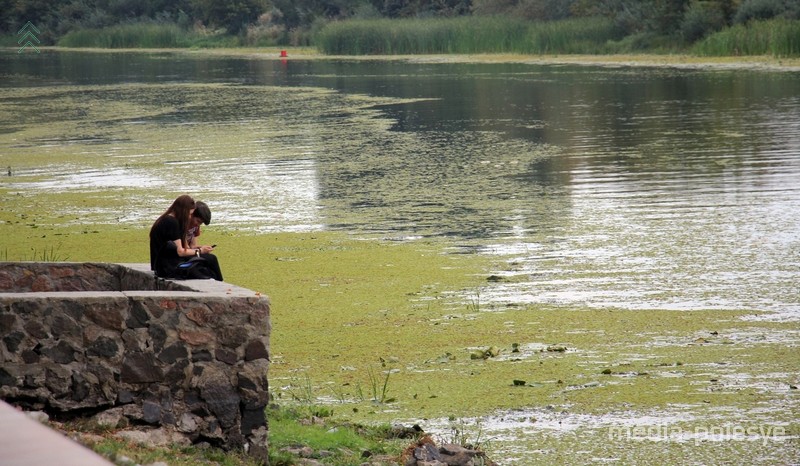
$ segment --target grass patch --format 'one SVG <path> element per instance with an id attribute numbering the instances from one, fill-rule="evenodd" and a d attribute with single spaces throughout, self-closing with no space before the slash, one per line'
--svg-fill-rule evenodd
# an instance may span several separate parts
<path id="1" fill-rule="evenodd" d="M 226 452 L 216 448 L 208 447 L 189 447 L 151 448 L 117 439 L 109 435 L 100 436 L 103 438 L 82 436 L 78 433 L 77 437 L 80 441 L 93 450 L 119 465 L 142 464 L 150 464 L 158 462 L 163 462 L 173 466 L 193 466 L 209 464 L 220 466 L 259 466 L 263 464 L 247 457 L 244 453 L 232 452 Z"/>
<path id="2" fill-rule="evenodd" d="M 384 454 L 388 452 L 399 454 L 401 447 L 400 443 L 387 449 L 386 440 L 390 428 L 386 426 L 369 427 L 346 424 L 327 423 L 319 418 L 306 417 L 302 411 L 289 408 L 281 408 L 273 406 L 269 408 L 267 413 L 270 424 L 270 446 L 277 457 L 281 449 L 302 446 L 309 447 L 315 451 L 328 451 L 338 458 L 333 460 L 334 464 L 350 464 L 342 461 L 346 459 L 361 458 L 362 452 L 368 451 L 372 454 Z"/>

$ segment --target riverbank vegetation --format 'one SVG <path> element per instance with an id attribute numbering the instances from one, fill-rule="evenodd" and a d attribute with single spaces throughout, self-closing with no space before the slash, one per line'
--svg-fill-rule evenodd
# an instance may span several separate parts
<path id="1" fill-rule="evenodd" d="M 691 50 L 693 54 L 703 56 L 770 55 L 776 57 L 795 57 L 800 56 L 800 21 L 773 20 L 755 22 L 745 25 L 737 25 L 714 34 L 694 44 Z"/>
<path id="2" fill-rule="evenodd" d="M 234 47 L 239 45 L 235 37 L 225 34 L 204 34 L 194 30 L 183 28 L 171 23 L 160 24 L 152 23 L 132 23 L 130 24 L 122 24 L 100 29 L 80 29 L 67 34 L 59 40 L 58 45 L 66 47 L 128 48 L 178 48 L 201 47 Z"/>
<path id="3" fill-rule="evenodd" d="M 417 433 L 412 429 L 398 429 L 388 425 L 369 426 L 334 422 L 327 413 L 321 413 L 312 403 L 296 408 L 281 407 L 274 404 L 267 409 L 270 432 L 269 465 L 274 466 L 287 466 L 302 463 L 301 457 L 324 458 L 325 464 L 346 466 L 361 463 L 364 457 L 378 459 L 383 464 L 395 464 L 403 449 L 414 441 Z M 165 462 L 172 466 L 216 465 L 221 466 L 259 466 L 263 464 L 241 451 L 224 451 L 209 444 L 183 445 L 169 444 L 155 436 L 146 440 L 137 442 L 126 440 L 120 429 L 99 425 L 88 417 L 63 421 L 49 421 L 48 425 L 87 446 L 117 465 L 130 466 L 137 464 L 157 464 Z"/>
<path id="4" fill-rule="evenodd" d="M 465 17 L 403 20 L 354 20 L 327 24 L 316 36 L 314 43 L 321 52 L 334 55 L 376 55 L 446 53 L 466 54 L 477 53 L 562 54 L 684 53 L 711 56 L 771 55 L 777 57 L 800 57 L 800 21 L 777 19 L 758 21 L 735 25 L 707 35 L 694 32 L 694 26 L 687 26 L 687 34 L 678 36 L 660 35 L 648 32 L 629 34 L 611 19 L 603 17 L 592 17 L 540 22 L 532 22 L 517 18 L 493 17 Z M 698 37 L 696 42 L 689 37 Z"/>
<path id="5" fill-rule="evenodd" d="M 16 45 L 15 34 L 28 20 L 37 26 L 42 45 L 59 45 L 67 47 L 139 48 L 269 46 L 313 46 L 328 54 L 506 53 L 548 54 L 668 53 L 689 53 L 701 55 L 771 55 L 779 57 L 800 56 L 800 4 L 787 0 L 449 0 L 440 2 L 373 0 L 247 0 L 235 1 L 182 0 L 166 3 L 157 0 L 127 1 L 55 0 L 51 2 L 6 1 L 7 7 L 0 9 L 0 44 Z"/>
<path id="6" fill-rule="evenodd" d="M 401 20 L 378 19 L 374 20 L 356 20 L 327 24 L 315 38 L 315 43 L 322 53 L 337 55 L 449 53 L 465 54 L 476 53 L 521 53 L 525 54 L 564 53 L 596 54 L 607 52 L 607 42 L 623 38 L 620 30 L 607 18 L 583 18 L 546 22 L 532 22 L 522 19 L 493 16 L 489 17 L 436 18 Z"/>

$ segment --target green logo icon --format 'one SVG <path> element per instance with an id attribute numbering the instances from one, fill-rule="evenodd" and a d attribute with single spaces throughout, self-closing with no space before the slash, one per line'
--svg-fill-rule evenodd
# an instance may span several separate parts
<path id="1" fill-rule="evenodd" d="M 33 32 L 40 35 L 40 31 L 29 21 L 18 31 L 17 35 L 21 36 L 18 40 L 18 44 L 22 46 L 18 51 L 18 53 L 22 53 L 24 49 L 30 46 L 37 52 L 35 53 L 41 53 L 34 43 L 34 40 L 38 45 L 40 41 Z"/>

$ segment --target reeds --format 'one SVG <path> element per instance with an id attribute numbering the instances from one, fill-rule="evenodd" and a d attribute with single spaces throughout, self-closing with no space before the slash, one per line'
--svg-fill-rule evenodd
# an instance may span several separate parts
<path id="1" fill-rule="evenodd" d="M 313 43 L 321 53 L 332 55 L 381 55 L 507 53 L 538 54 L 602 54 L 628 51 L 634 38 L 626 38 L 611 20 L 595 17 L 543 22 L 533 22 L 518 18 L 479 16 L 465 16 L 452 18 L 374 19 L 339 21 L 327 24 L 313 37 Z M 66 47 L 140 48 L 235 47 L 254 42 L 250 38 L 221 34 L 210 34 L 181 27 L 173 23 L 139 22 L 118 25 L 101 29 L 86 29 L 70 32 L 58 41 L 58 45 Z M 800 57 L 800 20 L 775 19 L 767 21 L 756 21 L 731 27 L 711 35 L 691 47 L 690 53 L 701 56 L 771 55 L 777 57 Z M 637 48 L 653 49 L 652 45 Z"/>
<path id="2" fill-rule="evenodd" d="M 528 53 L 538 53 L 595 54 L 608 52 L 609 44 L 622 38 L 622 31 L 614 25 L 613 21 L 603 18 L 578 18 L 565 20 L 533 23 L 530 28 L 529 37 L 530 43 Z"/>
<path id="3" fill-rule="evenodd" d="M 611 21 L 600 18 L 586 18 L 552 22 L 532 22 L 521 19 L 502 17 L 458 17 L 454 18 L 437 18 L 392 20 L 384 19 L 342 21 L 328 24 L 314 37 L 314 43 L 323 54 L 342 55 L 458 53 L 462 54 L 479 53 L 601 53 L 605 48 L 605 44 L 621 37 Z"/>
<path id="4" fill-rule="evenodd" d="M 185 29 L 173 23 L 154 23 L 142 22 L 138 23 L 122 24 L 100 29 L 82 29 L 71 32 L 62 37 L 58 42 L 58 46 L 69 47 L 128 48 L 165 48 L 238 46 L 238 38 L 234 36 L 200 34 L 191 30 Z"/>
<path id="5" fill-rule="evenodd" d="M 697 55 L 706 56 L 767 55 L 778 57 L 793 57 L 800 56 L 800 21 L 791 21 L 783 19 L 765 21 L 756 21 L 741 25 L 737 25 L 714 34 L 699 42 L 692 48 L 692 52 Z"/>

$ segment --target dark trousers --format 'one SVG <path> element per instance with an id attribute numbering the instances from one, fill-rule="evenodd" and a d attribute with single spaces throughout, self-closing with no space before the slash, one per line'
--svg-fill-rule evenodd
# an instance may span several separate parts
<path id="1" fill-rule="evenodd" d="M 214 279 L 220 281 L 224 281 L 223 278 L 218 259 L 214 254 L 209 253 L 207 254 L 201 254 L 201 257 L 205 259 L 206 261 L 205 265 L 209 268 L 208 269 L 214 273 Z"/>

